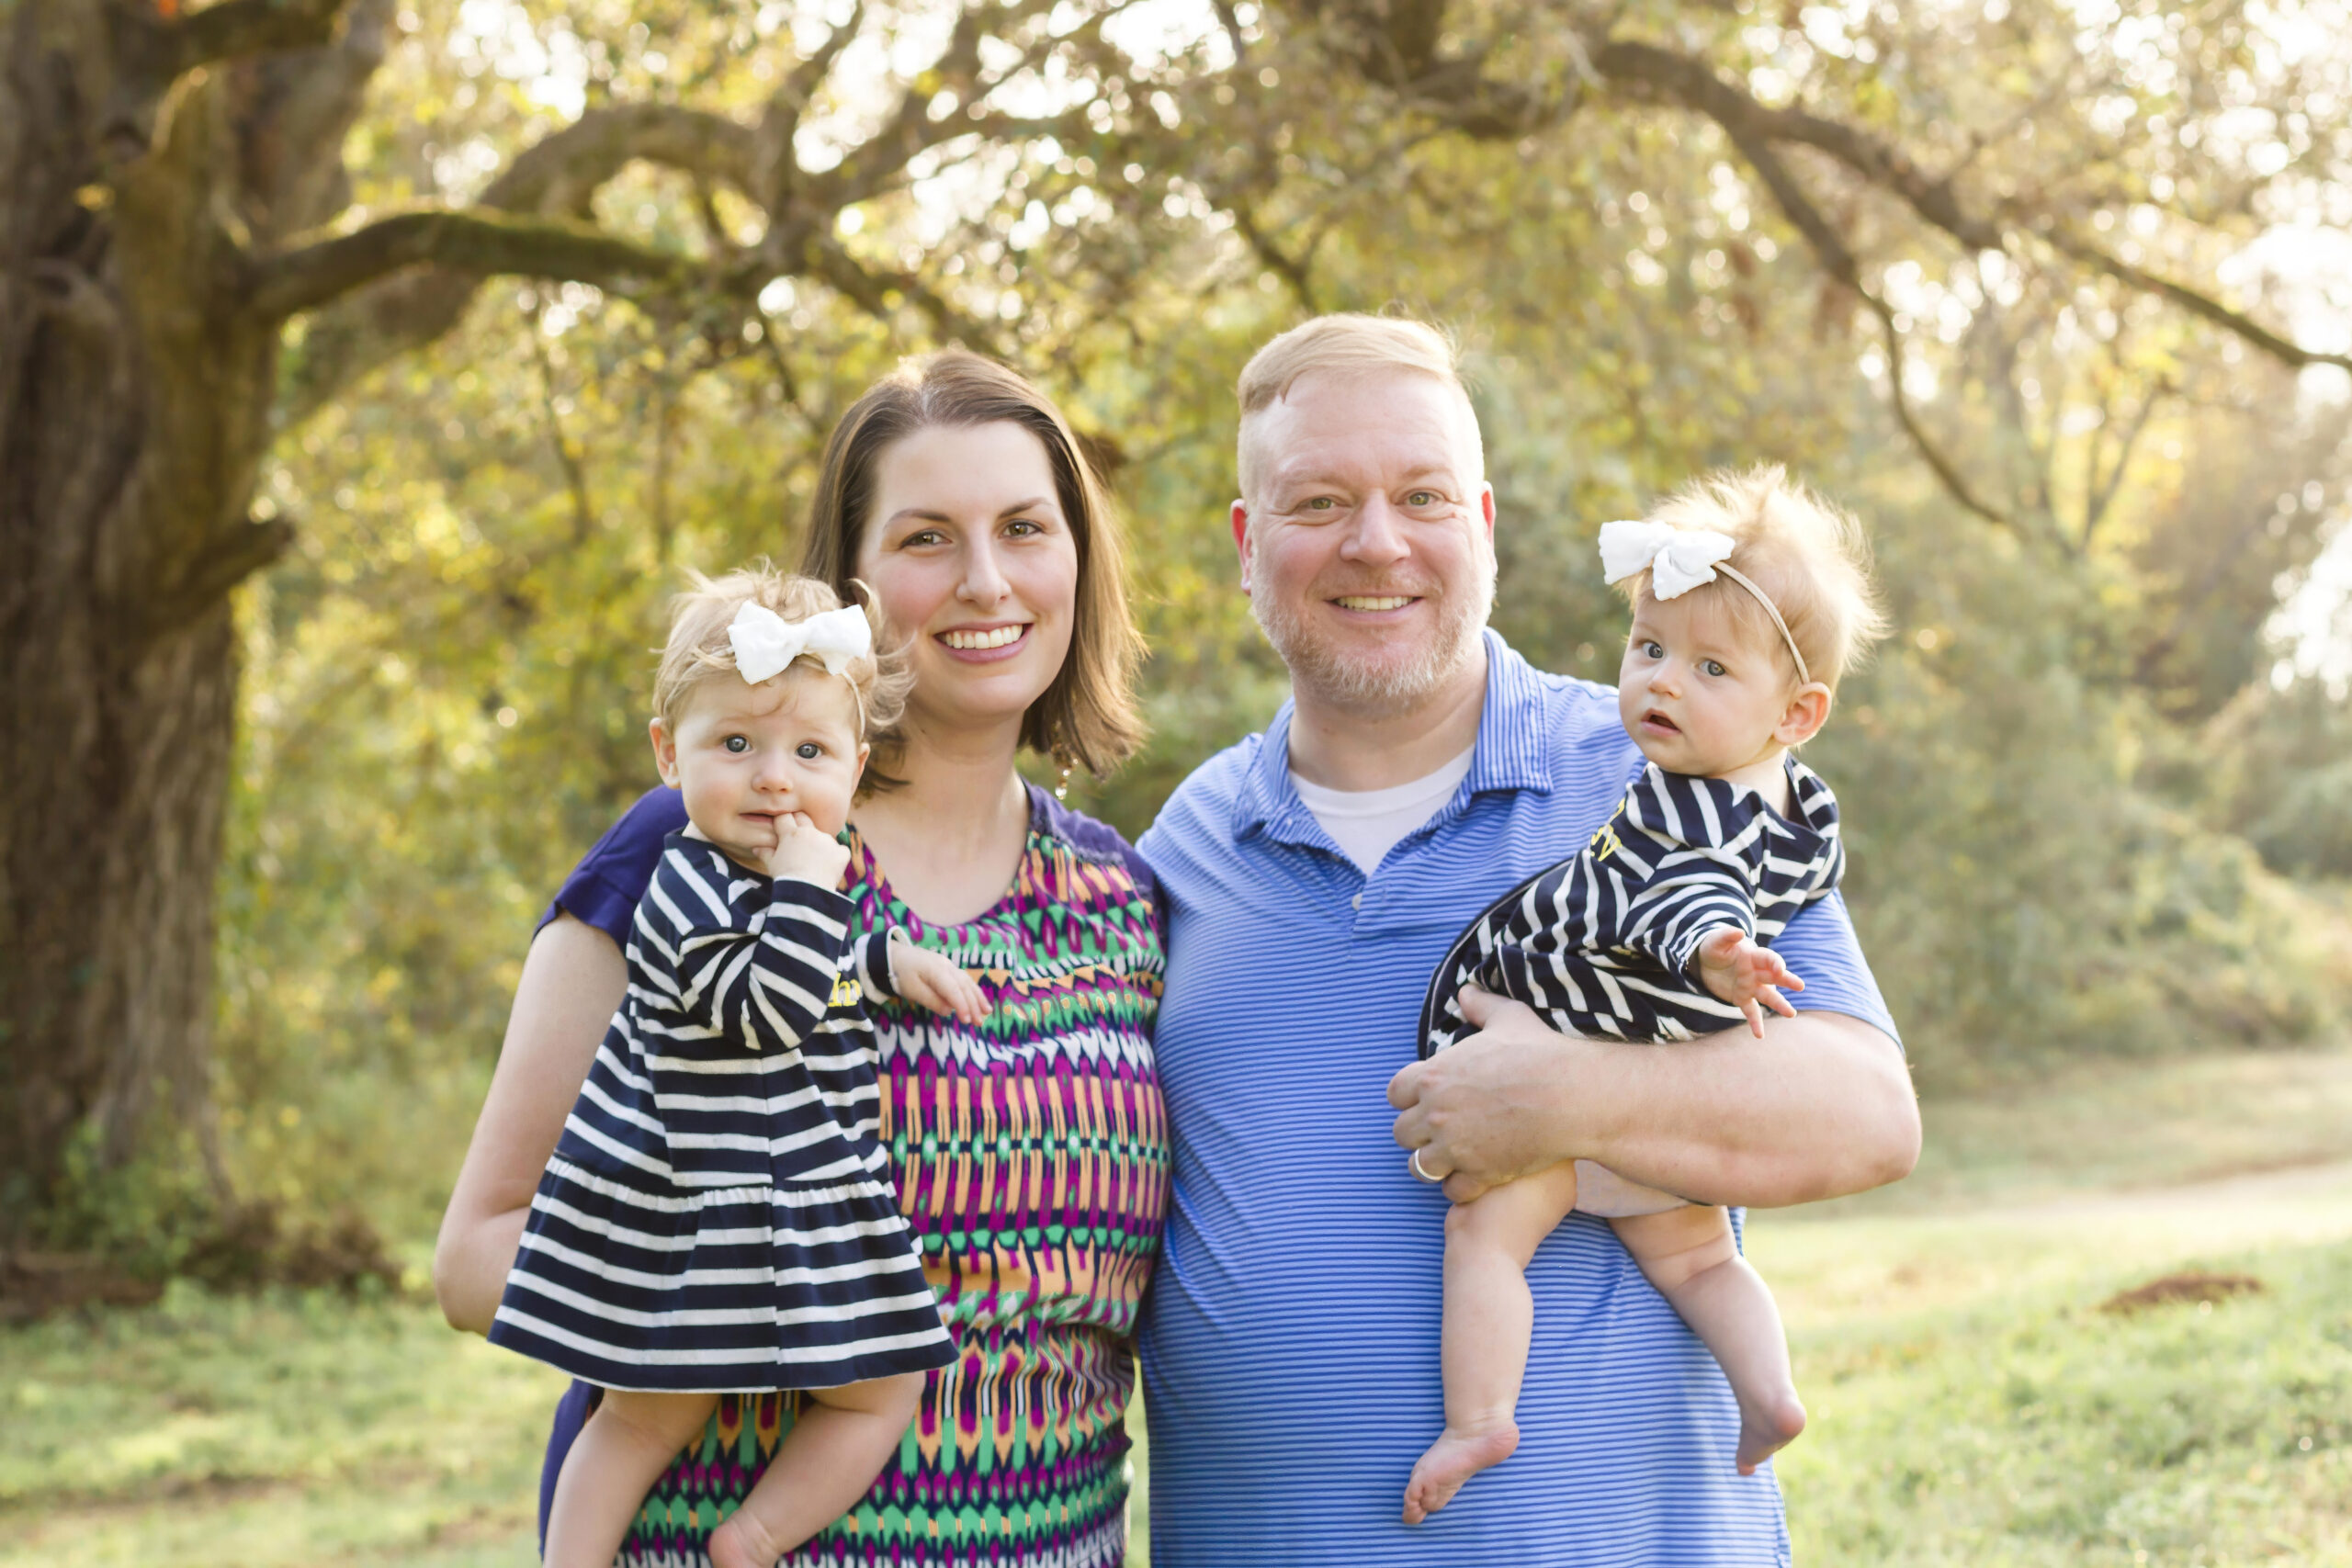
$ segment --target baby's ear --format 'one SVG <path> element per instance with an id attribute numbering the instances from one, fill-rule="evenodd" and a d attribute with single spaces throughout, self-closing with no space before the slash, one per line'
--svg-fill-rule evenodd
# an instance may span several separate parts
<path id="1" fill-rule="evenodd" d="M 679 784 L 674 739 L 662 717 L 656 716 L 649 722 L 649 735 L 654 753 L 659 775 L 665 785 L 674 788 Z"/>
<path id="2" fill-rule="evenodd" d="M 1782 718 L 1774 732 L 1774 739 L 1783 746 L 1799 746 L 1813 739 L 1826 725 L 1834 706 L 1834 692 L 1819 681 L 1804 683 L 1791 698 L 1784 710 Z"/>

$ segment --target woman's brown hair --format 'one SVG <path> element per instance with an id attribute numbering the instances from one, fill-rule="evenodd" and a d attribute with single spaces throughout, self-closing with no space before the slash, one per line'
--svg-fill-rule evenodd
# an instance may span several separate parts
<path id="1" fill-rule="evenodd" d="M 1030 432 L 1043 447 L 1054 475 L 1058 503 L 1073 532 L 1079 564 L 1071 645 L 1061 670 L 1023 717 L 1021 744 L 1103 779 L 1138 749 L 1145 730 L 1132 691 L 1144 644 L 1127 603 L 1121 530 L 1106 491 L 1067 421 L 1050 400 L 1017 372 L 980 355 L 952 349 L 905 363 L 863 395 L 838 422 L 828 442 L 804 545 L 800 571 L 831 584 L 848 601 L 864 587 L 854 582 L 856 556 L 875 502 L 878 459 L 890 446 L 923 429 L 1012 423 Z M 900 737 L 892 729 L 873 737 L 878 753 L 896 753 Z M 869 783 L 888 787 L 888 773 L 868 768 Z"/>

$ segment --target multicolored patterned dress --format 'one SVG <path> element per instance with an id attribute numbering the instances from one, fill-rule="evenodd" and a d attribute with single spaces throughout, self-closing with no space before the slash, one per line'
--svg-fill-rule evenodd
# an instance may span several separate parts
<path id="1" fill-rule="evenodd" d="M 1129 1341 L 1159 1244 L 1170 1179 L 1166 1122 L 1150 1046 L 1165 965 L 1152 883 L 1139 858 L 1112 829 L 1067 809 L 1033 786 L 1030 838 L 1014 884 L 995 906 L 968 923 L 930 927 L 896 897 L 869 852 L 853 834 L 848 894 L 859 931 L 891 926 L 978 974 L 995 1010 L 978 1029 L 896 1004 L 874 1007 L 882 1092 L 880 1141 L 889 1156 L 902 1210 L 961 1355 L 929 1378 L 917 1421 L 864 1502 L 784 1562 L 795 1568 L 1116 1568 L 1125 1555 L 1126 1477 L 1124 1416 L 1135 1377 Z M 701 1568 L 709 1530 L 743 1498 L 796 1413 L 796 1394 L 723 1396 L 712 1424 L 652 1490 L 619 1560 L 629 1568 Z M 560 1412 L 551 1464 L 578 1425 Z M 584 1408 L 586 1391 L 576 1388 L 566 1409 Z M 656 795 L 629 814 L 667 805 Z"/>

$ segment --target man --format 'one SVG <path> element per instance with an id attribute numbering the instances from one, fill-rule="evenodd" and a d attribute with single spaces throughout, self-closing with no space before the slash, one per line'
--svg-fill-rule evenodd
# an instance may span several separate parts
<path id="1" fill-rule="evenodd" d="M 1143 1333 L 1151 1448 L 1152 1551 L 1157 1568 L 1242 1564 L 1750 1565 L 1788 1562 L 1786 1525 L 1770 1468 L 1744 1479 L 1733 1468 L 1739 1417 L 1720 1371 L 1599 1219 L 1574 1214 L 1537 1251 L 1528 1271 L 1537 1312 L 1516 1452 L 1422 1526 L 1400 1523 L 1400 1497 L 1415 1457 L 1442 1424 L 1438 1342 L 1445 1203 L 1568 1157 L 1704 1202 L 1781 1205 L 1866 1189 L 1909 1171 L 1919 1128 L 1894 1028 L 1836 897 L 1807 908 L 1775 946 L 1804 981 L 1800 1017 L 1675 1046 L 1584 1042 L 1551 1032 L 1528 1009 L 1473 995 L 1478 1033 L 1430 1063 L 1414 1064 L 1417 1015 L 1431 969 L 1453 937 L 1501 891 L 1583 846 L 1640 766 L 1608 688 L 1534 671 L 1489 631 L 1495 511 L 1476 423 L 1444 339 L 1419 323 L 1345 315 L 1311 321 L 1268 344 L 1243 372 L 1235 536 L 1255 616 L 1292 672 L 1294 697 L 1265 730 L 1211 760 L 1178 790 L 1141 844 L 1169 900 L 1170 963 L 1156 1047 L 1175 1138 L 1173 1203 Z M 1415 1182 L 1399 1145 L 1445 1190 Z"/>

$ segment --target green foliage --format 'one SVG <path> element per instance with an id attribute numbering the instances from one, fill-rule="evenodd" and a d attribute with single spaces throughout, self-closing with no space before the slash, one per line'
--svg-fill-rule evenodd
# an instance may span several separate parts
<path id="1" fill-rule="evenodd" d="M 2263 683 L 2248 688 L 2204 730 L 2204 740 L 2219 764 L 2199 776 L 2210 792 L 2211 810 L 2222 826 L 2243 836 L 2259 851 L 2267 863 L 2288 874 L 2352 879 L 2352 702 L 2317 679 L 2291 680 L 2282 690 Z"/>
<path id="2" fill-rule="evenodd" d="M 1517 135 L 1447 130 L 1333 60 L 1344 39 L 1236 9 L 1260 91 L 1208 70 L 1225 43 L 1196 36 L 1104 76 L 1091 139 L 995 149 L 842 214 L 834 235 L 875 265 L 910 267 L 1051 387 L 1114 471 L 1148 637 L 1148 750 L 1114 780 L 1073 780 L 1071 799 L 1135 834 L 1192 766 L 1266 720 L 1284 688 L 1235 583 L 1231 381 L 1255 345 L 1312 308 L 1410 309 L 1452 322 L 1467 346 L 1500 509 L 1498 626 L 1544 667 L 1611 680 L 1624 615 L 1592 567 L 1596 528 L 1712 464 L 1781 461 L 1869 521 L 1898 631 L 1810 753 L 1845 803 L 1855 918 L 1930 1090 L 2040 1072 L 2077 1054 L 2306 1040 L 2338 1018 L 2352 971 L 2337 896 L 2284 879 L 2352 875 L 2346 705 L 2308 682 L 2267 695 L 2278 593 L 2307 568 L 2344 493 L 2343 405 L 2228 346 L 2208 327 L 2033 251 L 1958 257 L 1860 193 L 1840 215 L 1907 323 L 1903 370 L 1711 120 L 1621 96 Z M 430 1227 L 481 1100 L 531 923 L 567 868 L 652 777 L 641 728 L 662 601 L 687 569 L 792 558 L 822 434 L 857 391 L 933 330 L 895 293 L 871 309 L 804 279 L 772 285 L 748 321 L 565 286 L 492 284 L 459 331 L 334 402 L 283 440 L 255 509 L 298 524 L 297 552 L 247 596 L 244 736 L 222 910 L 221 1141 L 238 1190 L 323 1213 L 356 1204 L 400 1236 Z M 2229 7 L 2177 7 L 2179 28 L 2098 38 L 2039 3 L 1998 18 L 1939 12 L 1790 25 L 1667 6 L 1628 12 L 1739 73 L 1966 164 L 1985 187 L 2044 190 L 2075 215 L 2126 213 L 2142 256 L 2194 270 L 2255 231 L 2207 193 L 2273 199 L 2242 143 L 2210 131 L 2262 73 L 2285 96 L 2315 91 L 2334 55 L 2274 59 Z M 586 102 L 676 89 L 749 119 L 796 49 L 784 16 L 569 0 L 492 39 L 481 10 L 437 0 L 409 8 L 350 158 L 362 207 L 462 196 L 571 110 L 532 83 L 536 48 L 587 61 Z M 752 243 L 756 220 L 729 193 L 638 164 L 597 197 L 606 228 L 692 251 Z M 1578 79 L 1577 61 L 1501 2 L 1451 15 L 1491 76 L 1550 91 Z M 1900 374 L 1920 423 L 2000 513 L 1987 521 L 1938 486 L 1886 402 Z M 2163 180 L 2200 225 L 2188 239 L 2129 217 Z M 2052 88 L 2086 50 L 2100 54 L 2106 98 Z M 862 129 L 874 107 L 827 90 L 813 122 Z M 1959 126 L 2027 124 L 1967 151 Z"/>
<path id="3" fill-rule="evenodd" d="M 60 1187 L 46 1213 L 41 1241 L 60 1251 L 89 1252 L 104 1258 L 130 1279 L 152 1283 L 176 1271 L 195 1250 L 218 1231 L 219 1197 L 204 1176 L 205 1162 L 191 1127 L 171 1138 L 145 1140 L 127 1160 L 112 1164 L 99 1158 L 94 1129 L 85 1129 L 67 1148 Z"/>

